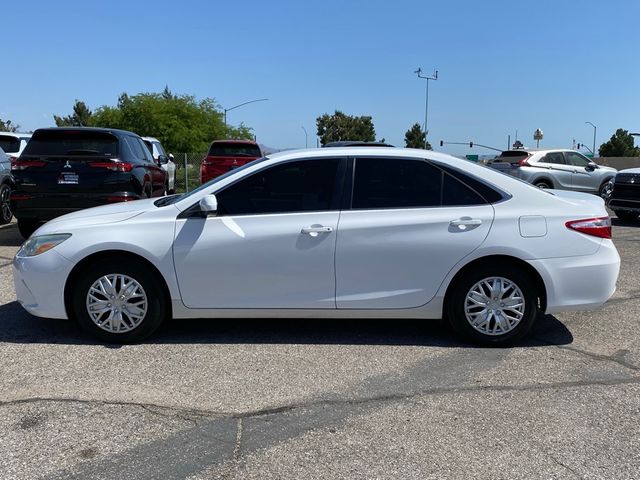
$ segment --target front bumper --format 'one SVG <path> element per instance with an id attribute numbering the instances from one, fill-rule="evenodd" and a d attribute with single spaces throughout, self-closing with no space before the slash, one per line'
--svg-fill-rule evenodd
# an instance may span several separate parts
<path id="1" fill-rule="evenodd" d="M 565 311 L 594 309 L 603 305 L 615 292 L 620 266 L 620 258 L 616 248 L 611 240 L 604 240 L 596 253 L 592 255 L 543 259 L 539 260 L 530 260 L 529 263 L 535 267 L 542 277 L 547 289 L 547 304 L 546 313 L 553 313 Z"/>
<path id="2" fill-rule="evenodd" d="M 13 264 L 13 272 L 15 289 L 18 301 L 30 314 L 41 317 L 60 319 L 67 319 L 67 315 L 64 302 L 64 290 L 65 284 L 74 264 L 53 249 L 33 257 L 14 257 Z"/>

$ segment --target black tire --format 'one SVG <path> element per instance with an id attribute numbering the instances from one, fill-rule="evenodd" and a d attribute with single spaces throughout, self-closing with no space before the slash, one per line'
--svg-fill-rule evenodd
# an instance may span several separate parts
<path id="1" fill-rule="evenodd" d="M 535 182 L 534 185 L 535 186 L 541 189 L 551 189 L 554 187 L 547 181 L 537 181 L 539 182 Z"/>
<path id="2" fill-rule="evenodd" d="M 636 212 L 621 210 L 614 210 L 614 212 L 619 219 L 624 222 L 635 222 L 638 218 L 639 214 Z"/>
<path id="3" fill-rule="evenodd" d="M 604 199 L 605 201 L 608 200 L 611 195 L 613 188 L 613 183 L 612 179 L 607 181 L 603 182 L 598 191 L 600 197 Z"/>
<path id="4" fill-rule="evenodd" d="M 4 183 L 0 185 L 0 225 L 8 224 L 12 219 L 13 215 L 10 206 L 10 199 L 11 189 L 10 184 Z"/>
<path id="5" fill-rule="evenodd" d="M 30 220 L 26 220 L 18 219 L 18 229 L 20 233 L 24 239 L 28 239 L 35 231 L 39 227 L 40 223 L 36 221 Z"/>
<path id="6" fill-rule="evenodd" d="M 485 264 L 463 272 L 449 288 L 445 310 L 448 319 L 453 329 L 465 339 L 477 345 L 499 347 L 511 345 L 524 337 L 531 329 L 538 314 L 538 295 L 536 283 L 526 271 L 516 265 L 510 266 L 506 264 L 493 266 Z M 473 287 L 484 279 L 493 277 L 501 277 L 515 284 L 520 290 L 524 298 L 524 309 L 522 317 L 513 328 L 505 333 L 493 335 L 481 332 L 472 326 L 465 313 L 465 307 L 467 296 Z M 496 323 L 494 317 L 489 321 L 488 328 L 494 325 L 494 332 Z"/>
<path id="7" fill-rule="evenodd" d="M 146 338 L 156 331 L 168 314 L 168 304 L 161 281 L 154 272 L 141 262 L 112 258 L 99 260 L 86 266 L 75 278 L 74 283 L 71 287 L 71 302 L 72 316 L 79 324 L 81 328 L 93 336 L 104 342 L 124 344 L 138 342 Z M 99 326 L 91 319 L 86 302 L 88 294 L 93 284 L 101 278 L 112 274 L 125 275 L 136 281 L 142 288 L 146 296 L 146 312 L 140 322 L 128 331 L 118 332 L 110 331 L 107 327 L 103 328 Z M 127 317 L 129 325 L 125 328 L 129 328 L 135 324 Z M 123 286 L 115 282 L 116 289 Z M 140 297 L 136 298 L 135 302 L 140 302 Z M 125 307 L 132 304 L 122 303 Z M 107 297 L 103 295 L 107 302 Z"/>

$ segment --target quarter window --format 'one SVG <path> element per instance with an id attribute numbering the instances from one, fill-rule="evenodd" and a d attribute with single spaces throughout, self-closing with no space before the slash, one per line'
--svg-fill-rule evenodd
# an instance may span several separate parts
<path id="1" fill-rule="evenodd" d="M 230 186 L 216 194 L 218 201 L 218 213 L 225 215 L 263 214 L 314 211 L 337 210 L 336 193 L 336 178 L 340 159 L 322 159 L 320 160 L 304 160 L 285 163 L 262 170 Z"/>

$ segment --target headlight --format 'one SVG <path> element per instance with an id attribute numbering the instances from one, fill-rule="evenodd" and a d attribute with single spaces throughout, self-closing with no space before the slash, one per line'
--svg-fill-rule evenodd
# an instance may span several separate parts
<path id="1" fill-rule="evenodd" d="M 65 233 L 61 234 L 42 235 L 29 238 L 22 246 L 16 255 L 18 256 L 29 257 L 35 256 L 43 253 L 53 248 L 71 237 L 71 234 Z"/>

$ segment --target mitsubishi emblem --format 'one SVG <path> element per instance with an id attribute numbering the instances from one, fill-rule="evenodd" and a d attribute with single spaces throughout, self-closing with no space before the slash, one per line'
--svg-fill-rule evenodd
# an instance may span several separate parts
<path id="1" fill-rule="evenodd" d="M 66 163 L 63 168 L 72 168 L 70 164 L 69 160 L 67 160 Z"/>

